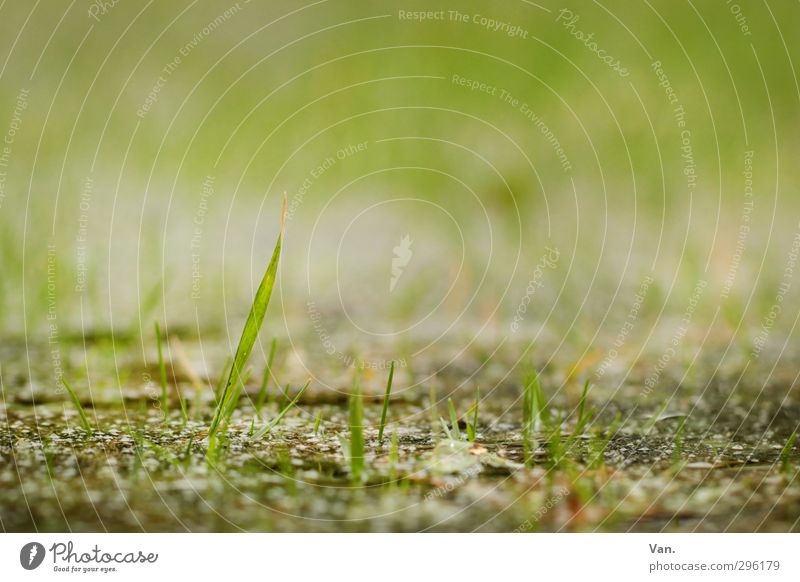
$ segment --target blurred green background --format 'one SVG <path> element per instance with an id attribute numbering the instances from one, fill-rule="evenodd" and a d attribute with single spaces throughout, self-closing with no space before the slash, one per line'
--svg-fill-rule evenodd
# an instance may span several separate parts
<path id="1" fill-rule="evenodd" d="M 365 343 L 374 337 L 449 333 L 454 328 L 505 335 L 547 246 L 560 252 L 557 266 L 545 268 L 521 327 L 527 335 L 543 326 L 557 338 L 578 334 L 586 344 L 615 337 L 645 276 L 655 277 L 646 308 L 656 330 L 669 312 L 681 316 L 698 281 L 709 282 L 694 323 L 721 312 L 729 334 L 762 322 L 781 282 L 798 225 L 799 46 L 800 7 L 790 2 L 402 2 L 132 2 L 47 1 L 3 3 L 0 9 L 0 132 L 7 135 L 0 204 L 0 328 L 6 337 L 45 338 L 56 320 L 61 334 L 151 325 L 153 317 L 201 334 L 241 320 L 268 259 L 280 224 L 281 193 L 287 192 L 289 215 L 279 291 L 271 308 L 286 315 L 286 331 L 310 328 L 308 301 Z M 413 240 L 413 255 L 394 290 L 390 292 L 393 249 L 406 234 Z M 604 55 L 619 61 L 629 74 L 623 76 L 602 61 Z M 796 313 L 786 309 L 779 321 L 790 326 Z M 797 299 L 796 282 L 785 301 Z M 415 11 L 434 12 L 421 21 Z M 675 108 L 685 111 L 681 127 Z"/>

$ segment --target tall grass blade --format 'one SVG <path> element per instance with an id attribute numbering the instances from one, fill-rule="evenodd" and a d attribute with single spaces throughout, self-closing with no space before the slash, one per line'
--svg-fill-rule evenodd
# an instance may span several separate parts
<path id="1" fill-rule="evenodd" d="M 392 385 L 395 365 L 393 360 L 390 365 L 390 370 L 385 393 L 380 421 L 378 440 L 379 447 L 382 447 L 383 443 L 383 437 L 386 424 L 386 421 L 389 405 Z"/>
<path id="2" fill-rule="evenodd" d="M 363 402 L 360 383 L 360 371 L 358 371 L 355 376 L 353 387 L 350 397 L 349 422 L 350 437 L 349 442 L 349 453 L 351 469 L 351 475 L 352 481 L 356 483 L 361 482 L 364 466 L 364 453 L 365 447 L 363 429 Z"/>
<path id="3" fill-rule="evenodd" d="M 167 376 L 162 344 L 160 327 L 158 321 L 154 321 L 154 325 L 156 338 L 158 357 L 159 374 L 161 389 L 161 403 L 165 422 L 168 421 L 169 408 L 168 401 Z"/>
<path id="4" fill-rule="evenodd" d="M 242 332 L 234 357 L 229 375 L 218 402 L 214 417 L 209 430 L 209 436 L 213 437 L 218 430 L 223 419 L 224 412 L 228 408 L 231 396 L 231 388 L 236 386 L 247 362 L 262 325 L 276 279 L 286 215 L 286 197 L 284 193 L 281 228 L 271 259 L 256 294 Z"/>

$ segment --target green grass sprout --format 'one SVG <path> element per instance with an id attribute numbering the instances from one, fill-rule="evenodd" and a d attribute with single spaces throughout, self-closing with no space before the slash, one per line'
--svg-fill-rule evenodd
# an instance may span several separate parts
<path id="1" fill-rule="evenodd" d="M 156 338 L 158 357 L 159 374 L 161 389 L 161 404 L 165 422 L 168 422 L 169 409 L 168 398 L 167 377 L 165 361 L 163 355 L 163 351 L 160 326 L 157 320 L 154 324 Z"/>
<path id="2" fill-rule="evenodd" d="M 797 440 L 797 430 L 791 435 L 782 449 L 780 454 L 781 470 L 784 472 L 790 472 L 791 468 L 791 454 Z"/>
<path id="3" fill-rule="evenodd" d="M 390 365 L 390 370 L 385 393 L 381 415 L 378 437 L 378 443 L 379 447 L 383 447 L 383 439 L 389 405 L 395 366 L 395 362 L 393 360 Z"/>
<path id="4" fill-rule="evenodd" d="M 650 433 L 654 427 L 657 421 L 659 420 L 669 404 L 671 398 L 666 398 L 658 409 L 647 421 L 642 427 L 642 433 L 646 435 Z"/>
<path id="5" fill-rule="evenodd" d="M 315 420 L 313 431 L 313 432 L 316 436 L 319 432 L 320 427 L 322 419 L 322 410 L 318 410 Z"/>
<path id="6" fill-rule="evenodd" d="M 63 376 L 62 375 L 61 381 L 68 392 L 73 403 L 76 408 L 83 426 L 89 435 L 92 435 L 93 431 L 87 416 L 76 394 Z"/>
<path id="7" fill-rule="evenodd" d="M 218 401 L 214 416 L 209 429 L 209 437 L 215 436 L 224 418 L 226 409 L 230 406 L 231 392 L 239 384 L 239 380 L 243 372 L 264 320 L 276 278 L 286 218 L 286 194 L 284 193 L 281 227 L 273 253 L 272 257 L 257 291 L 244 327 L 236 350 L 228 377 Z"/>
<path id="8" fill-rule="evenodd" d="M 361 374 L 360 370 L 355 373 L 352 391 L 350 395 L 349 410 L 349 426 L 350 436 L 348 445 L 351 473 L 351 478 L 354 483 L 358 483 L 362 480 L 364 468 L 364 457 L 365 445 L 363 419 L 363 399 L 361 391 L 360 378 Z"/>
<path id="9" fill-rule="evenodd" d="M 296 406 L 296 405 L 299 400 L 312 381 L 309 379 L 304 386 L 300 389 L 298 393 L 279 413 L 276 418 L 254 433 L 253 438 L 258 439 L 262 438 L 273 430 L 280 422 L 289 410 Z"/>

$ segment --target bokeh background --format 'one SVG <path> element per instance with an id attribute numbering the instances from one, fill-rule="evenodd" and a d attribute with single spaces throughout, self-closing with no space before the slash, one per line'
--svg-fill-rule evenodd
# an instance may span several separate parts
<path id="1" fill-rule="evenodd" d="M 403 353 L 402 345 L 456 354 L 477 337 L 547 344 L 544 360 L 566 348 L 595 367 L 615 348 L 636 360 L 641 353 L 718 340 L 743 357 L 760 356 L 759 337 L 780 356 L 790 344 L 800 283 L 793 278 L 798 222 L 799 89 L 796 69 L 800 10 L 794 2 L 395 2 L 54 1 L 0 4 L 0 133 L 4 136 L 0 198 L 0 329 L 12 350 L 27 342 L 57 346 L 111 330 L 120 337 L 149 334 L 154 318 L 185 336 L 218 338 L 234 344 L 280 227 L 282 196 L 286 191 L 288 214 L 280 280 L 270 311 L 270 334 L 297 338 L 297 347 L 335 363 L 352 352 L 374 362 Z M 393 260 L 407 235 L 401 273 L 392 287 Z"/>

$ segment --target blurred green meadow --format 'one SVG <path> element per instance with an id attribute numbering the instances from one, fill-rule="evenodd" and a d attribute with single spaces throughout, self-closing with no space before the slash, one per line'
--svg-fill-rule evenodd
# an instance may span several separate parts
<path id="1" fill-rule="evenodd" d="M 390 471 L 379 456 L 368 462 L 366 482 L 403 479 L 423 497 L 443 484 L 413 463 L 417 450 L 441 456 L 438 440 L 454 441 L 447 397 L 465 417 L 474 398 L 484 406 L 488 451 L 522 467 L 480 457 L 484 467 L 518 476 L 508 493 L 525 504 L 505 514 L 488 505 L 444 528 L 513 530 L 553 496 L 537 490 L 531 502 L 520 479 L 546 466 L 549 486 L 581 492 L 572 517 L 596 503 L 602 510 L 541 528 L 640 530 L 645 509 L 630 500 L 627 480 L 602 501 L 602 484 L 587 456 L 621 412 L 621 434 L 649 435 L 667 421 L 664 442 L 631 444 L 609 439 L 619 469 L 644 470 L 659 464 L 639 449 L 667 450 L 655 489 L 672 486 L 683 462 L 729 468 L 752 464 L 783 501 L 746 512 L 732 529 L 796 529 L 796 448 L 788 443 L 798 427 L 796 323 L 798 319 L 800 92 L 798 80 L 800 9 L 790 2 L 373 2 L 56 1 L 0 3 L 0 374 L 3 380 L 4 460 L 16 459 L 15 444 L 26 442 L 45 457 L 60 414 L 80 425 L 60 381 L 68 377 L 99 431 L 130 431 L 131 455 L 157 442 L 155 473 L 196 456 L 204 481 L 203 443 L 215 396 L 279 233 L 284 192 L 287 200 L 285 235 L 275 290 L 255 349 L 232 450 L 246 441 L 251 400 L 270 377 L 273 417 L 310 378 L 284 441 L 272 436 L 258 458 L 302 488 L 337 482 L 346 472 L 345 446 L 326 470 L 289 459 L 318 418 L 331 423 L 327 446 L 338 452 L 354 375 L 363 367 L 369 427 L 374 427 L 390 361 L 399 362 L 396 391 L 406 409 L 392 418 L 409 430 Z M 560 437 L 528 457 L 519 451 L 523 378 L 532 368 L 541 372 L 554 411 L 548 439 L 570 424 L 585 381 L 598 412 L 584 451 L 559 455 Z M 261 521 L 206 481 L 231 523 L 200 516 L 189 529 L 326 529 L 284 517 Z M 274 493 L 282 512 L 348 521 L 371 511 L 362 497 L 352 506 L 300 507 L 281 476 Z M 85 500 L 76 500 L 73 515 L 22 516 L 0 512 L 6 528 L 59 528 L 77 519 Z M 443 505 L 431 514 L 374 522 L 374 529 L 435 529 L 453 508 Z M 180 422 L 181 403 L 193 401 L 180 429 L 143 436 L 142 429 L 169 403 L 173 421 Z M 168 365 L 165 392 L 161 393 L 153 321 L 160 321 Z M 670 501 L 651 527 L 671 527 L 684 506 Z M 19 494 L 40 477 L 35 471 L 2 477 Z M 146 512 L 144 529 L 181 529 L 176 523 Z M 52 467 L 72 466 L 61 449 Z M 380 499 L 394 512 L 397 490 Z M 264 371 L 276 337 L 276 365 Z M 122 519 L 114 529 L 139 527 Z M 254 485 L 243 469 L 242 488 Z M 725 527 L 710 517 L 708 529 Z M 439 415 L 450 422 L 442 435 Z"/>

